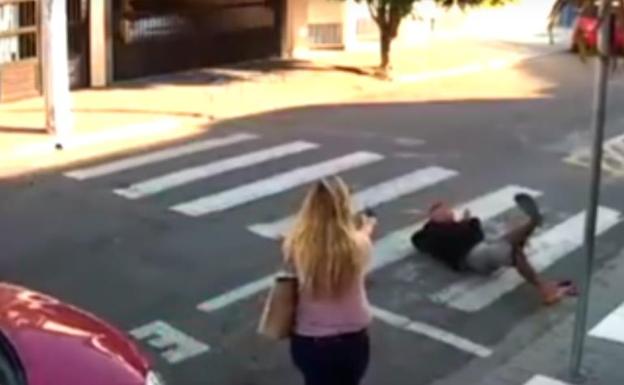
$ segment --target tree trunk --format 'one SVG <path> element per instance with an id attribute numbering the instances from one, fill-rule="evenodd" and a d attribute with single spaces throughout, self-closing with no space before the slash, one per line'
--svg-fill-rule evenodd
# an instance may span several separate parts
<path id="1" fill-rule="evenodd" d="M 369 10 L 379 29 L 380 35 L 380 49 L 381 59 L 379 75 L 385 78 L 388 78 L 388 71 L 391 65 L 391 46 L 393 41 L 397 36 L 401 20 L 405 15 L 397 3 L 389 3 L 381 0 L 376 8 L 369 4 Z"/>
<path id="2" fill-rule="evenodd" d="M 381 58 L 381 63 L 380 68 L 381 66 L 382 71 L 386 72 L 390 65 L 390 55 L 392 40 L 392 36 L 389 30 L 389 28 L 385 27 L 380 27 L 380 35 L 381 42 L 380 40 Z"/>

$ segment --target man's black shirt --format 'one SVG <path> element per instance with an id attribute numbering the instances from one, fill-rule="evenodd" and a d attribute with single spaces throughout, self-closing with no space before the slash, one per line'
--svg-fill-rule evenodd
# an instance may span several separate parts
<path id="1" fill-rule="evenodd" d="M 454 269 L 459 271 L 467 254 L 480 242 L 485 238 L 479 218 L 471 218 L 471 219 L 455 222 L 437 222 L 429 221 L 418 231 L 412 235 L 411 239 L 412 243 L 419 251 L 430 255 L 444 262 Z"/>

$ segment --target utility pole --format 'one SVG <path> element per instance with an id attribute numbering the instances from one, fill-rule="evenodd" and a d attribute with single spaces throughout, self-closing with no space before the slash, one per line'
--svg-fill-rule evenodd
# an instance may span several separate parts
<path id="1" fill-rule="evenodd" d="M 55 148 L 60 149 L 64 147 L 73 127 L 73 119 L 71 113 L 71 104 L 69 88 L 69 75 L 67 23 L 67 7 L 66 0 L 40 0 L 41 9 L 42 37 L 43 88 L 44 92 L 46 117 L 46 128 L 49 134 L 54 135 Z"/>
<path id="2" fill-rule="evenodd" d="M 606 105 L 608 90 L 608 83 L 612 46 L 613 23 L 611 9 L 611 0 L 601 0 L 600 10 L 599 58 L 597 63 L 596 80 L 594 94 L 593 123 L 593 141 L 589 198 L 585 228 L 585 247 L 586 257 L 580 285 L 581 293 L 577 307 L 571 357 L 570 374 L 571 380 L 577 383 L 581 382 L 585 379 L 581 372 L 581 366 L 587 331 L 587 317 L 594 260 L 594 253 L 597 211 L 600 195 L 604 131 L 606 116 Z"/>

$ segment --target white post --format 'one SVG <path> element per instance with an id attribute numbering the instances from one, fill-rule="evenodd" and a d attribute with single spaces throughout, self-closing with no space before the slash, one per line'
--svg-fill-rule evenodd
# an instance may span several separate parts
<path id="1" fill-rule="evenodd" d="M 42 46 L 43 79 L 46 114 L 46 128 L 49 133 L 55 136 L 55 145 L 59 150 L 64 146 L 64 142 L 72 131 L 73 121 L 71 113 L 71 104 L 69 88 L 69 71 L 67 37 L 67 11 L 66 0 L 41 0 Z"/>

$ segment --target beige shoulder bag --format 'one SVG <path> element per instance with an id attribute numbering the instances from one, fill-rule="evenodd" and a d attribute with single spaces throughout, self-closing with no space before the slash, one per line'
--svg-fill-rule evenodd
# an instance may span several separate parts
<path id="1" fill-rule="evenodd" d="M 291 271 L 281 273 L 276 276 L 272 287 L 268 294 L 260 320 L 258 328 L 258 333 L 274 340 L 280 340 L 288 338 L 292 335 L 295 323 L 295 318 L 298 299 L 298 281 L 295 273 L 290 269 L 286 269 Z"/>

